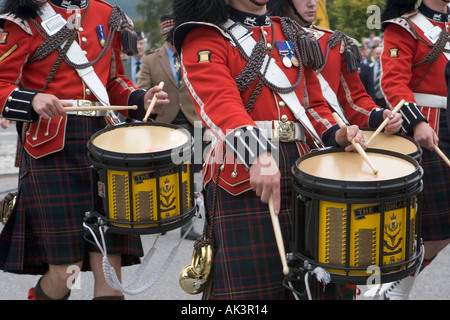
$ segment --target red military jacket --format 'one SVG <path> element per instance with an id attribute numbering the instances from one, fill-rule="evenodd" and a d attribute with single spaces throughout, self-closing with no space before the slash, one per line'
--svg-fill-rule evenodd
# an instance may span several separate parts
<path id="1" fill-rule="evenodd" d="M 337 97 L 338 101 L 344 112 L 345 117 L 349 123 L 362 127 L 377 127 L 382 121 L 382 108 L 377 106 L 366 90 L 360 79 L 358 69 L 350 70 L 345 59 L 345 50 L 343 40 L 337 45 L 333 47 L 329 47 L 329 38 L 333 35 L 333 31 L 321 27 L 313 26 L 313 28 L 316 32 L 326 61 L 324 66 L 320 73 L 326 80 Z M 347 41 L 353 41 L 353 40 L 347 37 Z"/>
<path id="2" fill-rule="evenodd" d="M 37 115 L 32 108 L 31 102 L 37 92 L 42 92 L 48 76 L 58 57 L 56 49 L 42 60 L 32 60 L 34 54 L 39 46 L 43 44 L 47 36 L 40 26 L 41 20 L 39 16 L 32 21 L 31 19 L 21 20 L 10 14 L 5 14 L 0 17 L 3 21 L 3 30 L 0 43 L 0 108 L 3 117 L 19 121 L 34 121 L 29 127 L 25 143 L 25 149 L 33 156 L 37 158 L 61 150 L 64 146 L 64 140 L 65 128 L 67 119 L 60 116 L 48 121 L 41 118 L 37 120 Z M 93 66 L 96 73 L 108 92 L 110 103 L 114 105 L 121 105 L 136 104 L 132 99 L 132 94 L 137 89 L 129 79 L 125 77 L 123 64 L 120 56 L 122 48 L 121 35 L 117 30 L 109 30 L 108 24 L 113 8 L 105 2 L 96 0 L 90 0 L 88 7 L 80 10 L 81 25 L 77 30 L 76 40 L 89 61 L 98 59 L 104 47 L 96 27 L 102 26 L 104 30 L 104 39 L 106 40 L 110 32 L 115 32 L 110 49 Z M 52 94 L 60 99 L 97 101 L 95 95 L 89 90 L 73 67 L 63 60 L 44 93 Z M 75 14 L 74 10 L 60 8 L 52 4 L 53 9 L 67 21 Z M 144 90 L 139 90 L 139 95 L 143 94 Z M 125 116 L 132 116 L 131 112 Z"/>
<path id="3" fill-rule="evenodd" d="M 429 37 L 439 37 L 440 30 L 445 29 L 449 31 L 449 22 L 438 21 L 433 19 L 443 15 L 435 16 L 431 14 L 424 15 L 424 13 L 416 11 L 415 13 L 385 22 L 384 45 L 385 49 L 382 56 L 382 66 L 383 70 L 382 83 L 382 88 L 390 105 L 395 106 L 402 98 L 411 103 L 408 108 L 402 107 L 401 112 L 404 118 L 403 129 L 411 134 L 413 125 L 421 121 L 427 121 L 438 134 L 440 112 L 445 112 L 446 100 L 447 95 L 444 72 L 448 59 L 442 52 L 433 64 L 423 62 L 434 46 Z M 427 35 L 414 21 L 414 17 L 424 19 L 437 28 Z M 432 10 L 425 8 L 427 13 Z M 421 95 L 422 99 L 418 100 Z"/>
<path id="4" fill-rule="evenodd" d="M 239 92 L 235 79 L 247 65 L 247 61 L 232 42 L 224 35 L 222 30 L 213 25 L 196 25 L 178 44 L 175 32 L 175 44 L 178 50 L 182 45 L 182 59 L 184 78 L 186 85 L 189 89 L 197 111 L 205 125 L 213 131 L 216 141 L 224 141 L 237 135 L 236 130 L 253 130 L 256 134 L 257 139 L 256 145 L 263 145 L 267 142 L 264 136 L 258 129 L 255 121 L 266 121 L 286 119 L 295 122 L 299 122 L 277 93 L 267 86 L 263 86 L 259 95 L 254 105 L 250 111 L 245 110 L 245 105 L 254 91 L 258 80 L 254 81 L 245 91 Z M 328 106 L 321 93 L 320 84 L 314 70 L 300 66 L 284 67 L 279 51 L 274 48 L 272 58 L 289 79 L 291 84 L 296 83 L 298 72 L 302 72 L 301 82 L 296 90 L 296 94 L 303 106 L 307 109 L 306 113 L 316 131 L 323 140 L 330 140 L 324 136 L 334 130 L 330 128 L 335 124 Z M 246 156 L 240 156 L 235 151 L 234 155 L 239 160 L 233 161 L 227 155 L 219 179 L 219 184 L 230 193 L 237 194 L 250 189 L 248 169 L 248 164 L 244 164 Z M 261 36 L 266 37 L 267 52 L 270 52 L 269 48 L 275 44 L 274 40 L 280 41 L 285 40 L 282 32 L 279 18 L 272 18 L 274 26 L 254 27 L 250 28 L 253 33 L 251 35 L 255 41 L 259 41 Z M 206 160 L 207 165 L 204 172 L 205 183 L 214 177 L 222 159 L 221 148 L 212 148 Z M 302 154 L 309 150 L 305 142 L 301 142 Z M 211 163 L 210 158 L 215 158 L 215 163 Z M 335 134 L 330 134 L 333 140 Z"/>

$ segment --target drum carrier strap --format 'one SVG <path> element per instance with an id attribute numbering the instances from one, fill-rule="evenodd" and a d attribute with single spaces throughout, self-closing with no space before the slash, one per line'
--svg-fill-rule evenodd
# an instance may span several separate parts
<path id="1" fill-rule="evenodd" d="M 278 94 L 285 102 L 296 118 L 309 133 L 313 139 L 317 147 L 324 147 L 323 142 L 310 121 L 307 117 L 305 109 L 301 104 L 294 91 L 300 83 L 302 74 L 302 70 L 300 67 L 296 83 L 292 85 L 282 69 L 277 66 L 273 61 L 270 56 L 265 53 L 265 39 L 263 35 L 258 43 L 251 37 L 252 31 L 241 23 L 229 19 L 224 25 L 226 33 L 233 45 L 237 47 L 242 56 L 249 62 L 235 80 L 239 90 L 243 91 L 259 76 L 259 81 L 255 90 L 246 106 L 246 110 L 250 111 L 263 85 L 266 86 Z M 304 65 L 317 70 L 321 67 L 324 61 L 322 52 L 318 41 L 314 39 L 313 33 L 301 27 L 294 20 L 287 18 L 282 18 L 281 23 L 282 29 L 286 38 L 294 44 L 294 50 Z M 274 33 L 274 28 L 272 25 L 272 30 Z"/>

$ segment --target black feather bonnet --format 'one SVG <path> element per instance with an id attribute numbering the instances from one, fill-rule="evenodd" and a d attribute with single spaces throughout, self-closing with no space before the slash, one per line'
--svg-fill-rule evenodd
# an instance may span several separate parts
<path id="1" fill-rule="evenodd" d="M 222 25 L 228 20 L 228 6 L 225 0 L 172 0 L 172 7 L 174 22 L 174 27 L 168 35 L 168 41 L 173 41 L 173 33 L 175 29 L 183 23 L 193 21 L 211 23 L 217 25 Z"/>
<path id="2" fill-rule="evenodd" d="M 0 14 L 13 13 L 17 17 L 23 19 L 31 18 L 35 18 L 39 14 L 40 6 L 43 1 L 41 0 L 4 0 L 0 10 Z"/>
<path id="3" fill-rule="evenodd" d="M 381 20 L 384 21 L 393 19 L 401 16 L 405 14 L 414 12 L 417 9 L 421 2 L 420 0 L 387 0 L 385 6 L 381 15 Z"/>

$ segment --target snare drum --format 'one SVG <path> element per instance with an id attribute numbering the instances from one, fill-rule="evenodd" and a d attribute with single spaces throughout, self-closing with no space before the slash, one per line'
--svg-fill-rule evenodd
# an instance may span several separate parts
<path id="1" fill-rule="evenodd" d="M 300 158 L 292 168 L 293 177 L 294 213 L 292 250 L 294 259 L 301 268 L 321 267 L 327 270 L 335 283 L 364 284 L 373 273 L 368 271 L 369 266 L 377 266 L 380 271 L 380 279 L 382 283 L 398 280 L 412 273 L 419 266 L 422 253 L 420 234 L 420 224 L 422 181 L 423 171 L 417 161 L 406 155 L 385 150 L 368 149 L 367 154 L 379 172 L 375 175 L 359 154 L 354 152 L 345 152 L 341 149 L 326 149 L 312 152 Z"/>
<path id="2" fill-rule="evenodd" d="M 422 150 L 419 144 L 414 140 L 407 136 L 400 134 L 387 134 L 381 131 L 370 143 L 369 148 L 373 149 L 377 149 L 388 150 L 401 153 L 409 156 L 413 158 L 421 164 Z M 372 136 L 376 129 L 366 128 L 362 128 L 363 133 L 365 141 L 369 141 L 370 137 Z"/>
<path id="3" fill-rule="evenodd" d="M 163 232 L 177 228 L 188 222 L 195 212 L 193 183 L 192 160 L 192 146 L 190 133 L 175 125 L 160 123 L 126 123 L 114 126 L 110 126 L 94 134 L 87 145 L 89 160 L 92 166 L 91 174 L 93 206 L 92 214 L 108 225 L 112 232 L 146 234 Z"/>

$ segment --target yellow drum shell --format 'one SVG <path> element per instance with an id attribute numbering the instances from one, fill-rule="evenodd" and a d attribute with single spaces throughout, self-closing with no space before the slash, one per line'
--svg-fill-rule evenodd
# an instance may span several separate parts
<path id="1" fill-rule="evenodd" d="M 416 161 L 408 156 L 390 151 L 369 149 L 367 154 L 379 172 L 376 176 L 358 153 L 345 152 L 341 149 L 331 149 L 314 152 L 300 158 L 293 167 L 294 209 L 293 243 L 294 255 L 300 259 L 325 268 L 336 282 L 364 284 L 368 276 L 367 270 L 369 266 L 378 266 L 382 271 L 382 276 L 390 281 L 404 276 L 418 266 L 419 256 L 418 244 L 420 240 L 418 226 L 421 205 L 420 196 L 422 189 L 422 170 Z"/>
<path id="2" fill-rule="evenodd" d="M 157 123 L 129 123 L 106 128 L 96 133 L 90 140 L 88 144 L 88 156 L 92 166 L 93 213 L 108 223 L 112 230 L 121 233 L 157 233 L 174 229 L 186 223 L 194 213 L 193 188 L 193 175 L 191 167 L 192 151 L 190 134 L 185 130 L 173 125 Z"/>

